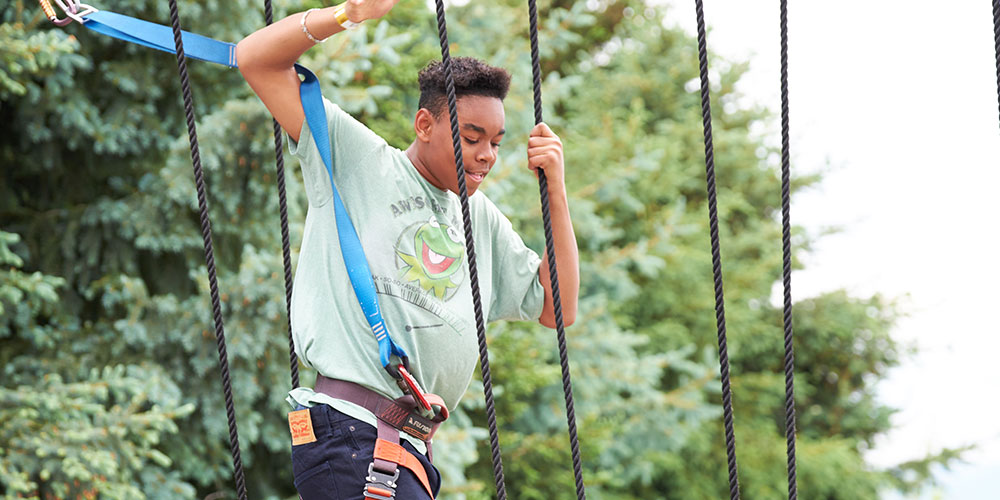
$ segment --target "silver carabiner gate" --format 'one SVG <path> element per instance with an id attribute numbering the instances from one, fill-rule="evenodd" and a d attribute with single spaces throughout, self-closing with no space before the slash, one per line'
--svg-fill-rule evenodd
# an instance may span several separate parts
<path id="1" fill-rule="evenodd" d="M 99 10 L 94 7 L 80 2 L 76 0 L 55 0 L 57 4 L 66 16 L 66 18 L 60 19 L 56 11 L 51 4 L 49 0 L 38 0 L 41 7 L 48 18 L 57 26 L 63 27 L 74 21 L 84 24 L 85 20 L 84 17 Z"/>

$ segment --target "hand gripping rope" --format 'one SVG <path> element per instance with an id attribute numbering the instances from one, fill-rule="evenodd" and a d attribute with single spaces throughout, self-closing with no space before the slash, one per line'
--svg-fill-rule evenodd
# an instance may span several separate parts
<path id="1" fill-rule="evenodd" d="M 499 500 L 505 499 L 506 495 L 492 389 L 492 383 L 476 268 L 475 253 L 459 131 L 455 93 L 443 0 L 436 0 L 436 11 L 446 85 L 457 177 L 461 201 L 476 320 L 485 397 L 495 482 Z M 577 494 L 580 500 L 585 498 L 569 368 L 551 224 L 546 177 L 543 171 L 538 170 L 547 255 L 549 265 L 565 398 Z M 529 0 L 530 33 L 532 53 L 534 102 L 536 124 L 542 122 L 541 98 L 541 82 L 537 32 L 537 9 L 534 0 Z"/>
<path id="2" fill-rule="evenodd" d="M 579 500 L 583 500 L 586 496 L 582 473 L 581 457 L 578 439 L 567 346 L 559 287 L 553 238 L 546 176 L 544 170 L 538 169 L 538 175 L 547 257 L 549 265 L 557 333 L 557 343 L 559 352 L 567 420 L 576 491 Z M 534 117 L 536 125 L 542 122 L 541 75 L 538 36 L 538 21 L 536 0 L 529 0 L 529 37 L 530 41 L 533 78 Z"/>

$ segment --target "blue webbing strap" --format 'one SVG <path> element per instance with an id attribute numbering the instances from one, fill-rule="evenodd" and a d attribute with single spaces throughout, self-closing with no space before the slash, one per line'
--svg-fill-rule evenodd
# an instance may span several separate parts
<path id="1" fill-rule="evenodd" d="M 359 303 L 379 345 L 380 360 L 384 367 L 396 376 L 390 365 L 391 356 L 395 355 L 401 358 L 405 367 L 408 363 L 408 357 L 404 350 L 391 339 L 383 322 L 370 269 L 357 233 L 333 181 L 332 154 L 325 110 L 317 77 L 308 69 L 296 63 L 295 69 L 304 78 L 300 86 L 300 97 L 307 122 L 317 148 L 325 165 L 330 178 L 339 240 L 348 274 Z"/>
<path id="2" fill-rule="evenodd" d="M 98 11 L 84 16 L 84 26 L 99 33 L 130 42 L 170 53 L 176 53 L 173 36 L 171 28 L 106 11 Z M 235 52 L 235 44 L 216 40 L 185 31 L 182 34 L 182 43 L 187 57 L 220 64 L 230 67 L 237 67 Z"/>
<path id="3" fill-rule="evenodd" d="M 333 193 L 333 204 L 341 249 L 350 280 L 361 308 L 378 343 L 381 364 L 395 377 L 400 378 L 397 369 L 391 365 L 391 356 L 398 356 L 404 367 L 408 367 L 408 357 L 405 351 L 391 339 L 382 318 L 374 284 L 365 254 L 356 231 L 333 181 L 332 154 L 325 110 L 318 79 L 311 71 L 296 63 L 295 69 L 304 79 L 300 87 L 300 95 L 304 112 L 315 143 L 328 172 Z M 172 30 L 168 27 L 105 11 L 98 11 L 84 16 L 84 26 L 105 35 L 170 53 L 176 53 Z M 216 40 L 188 32 L 183 32 L 182 39 L 186 57 L 216 63 L 230 67 L 236 67 L 235 44 Z"/>

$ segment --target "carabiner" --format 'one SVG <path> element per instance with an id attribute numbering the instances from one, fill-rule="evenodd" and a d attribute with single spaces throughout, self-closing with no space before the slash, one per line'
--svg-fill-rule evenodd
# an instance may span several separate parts
<path id="1" fill-rule="evenodd" d="M 404 393 L 412 396 L 420 407 L 425 416 L 433 417 L 434 412 L 429 402 L 423 389 L 416 380 L 402 364 L 397 367 L 400 378 L 397 383 Z"/>
<path id="2" fill-rule="evenodd" d="M 392 376 L 403 393 L 414 398 L 424 414 L 433 416 L 433 410 L 424 391 L 415 378 L 409 371 L 409 359 L 405 352 L 393 342 L 386 337 L 386 341 L 380 342 L 380 356 L 385 370 Z M 393 364 L 391 359 L 394 355 L 401 361 L 397 364 Z"/>
<path id="3" fill-rule="evenodd" d="M 67 17 L 63 19 L 59 19 L 56 11 L 51 4 L 49 0 L 38 0 L 41 7 L 48 18 L 57 26 L 63 27 L 74 21 L 76 21 L 82 24 L 86 21 L 83 17 L 99 11 L 90 5 L 84 4 L 76 0 L 55 0 L 57 4 L 63 11 Z"/>

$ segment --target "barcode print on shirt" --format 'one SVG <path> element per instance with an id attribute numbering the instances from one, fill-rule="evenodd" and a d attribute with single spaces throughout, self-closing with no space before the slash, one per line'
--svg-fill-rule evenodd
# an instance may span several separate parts
<path id="1" fill-rule="evenodd" d="M 375 277 L 374 282 L 377 294 L 395 297 L 421 308 L 438 317 L 446 322 L 460 334 L 463 332 L 467 322 L 443 306 L 440 302 L 433 298 L 428 293 L 405 286 L 399 286 L 397 282 L 381 279 Z"/>

